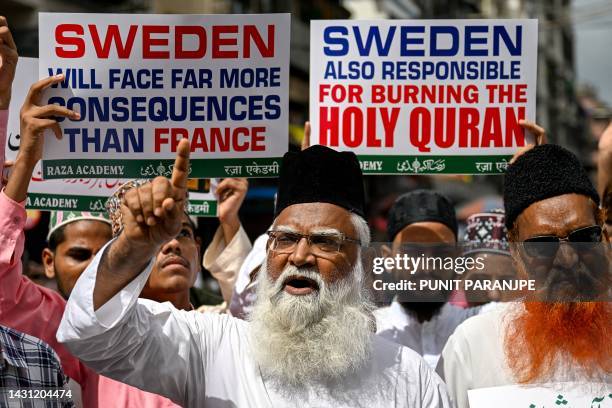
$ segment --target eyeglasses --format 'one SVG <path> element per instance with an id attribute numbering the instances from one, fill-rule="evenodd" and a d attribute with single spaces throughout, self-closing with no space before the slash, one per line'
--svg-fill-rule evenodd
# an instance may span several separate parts
<path id="1" fill-rule="evenodd" d="M 554 235 L 538 236 L 526 239 L 523 244 L 526 254 L 532 257 L 551 257 L 556 254 L 560 246 L 561 241 L 576 243 L 593 243 L 600 242 L 603 230 L 601 226 L 596 225 L 585 227 L 570 232 L 567 236 L 562 238 Z"/>
<path id="2" fill-rule="evenodd" d="M 303 234 L 281 231 L 271 230 L 267 232 L 269 238 L 269 248 L 274 252 L 286 254 L 294 252 L 297 246 L 302 239 L 306 239 L 314 255 L 322 254 L 323 256 L 338 253 L 345 242 L 355 243 L 361 246 L 361 241 L 356 239 L 349 238 L 341 234 Z"/>

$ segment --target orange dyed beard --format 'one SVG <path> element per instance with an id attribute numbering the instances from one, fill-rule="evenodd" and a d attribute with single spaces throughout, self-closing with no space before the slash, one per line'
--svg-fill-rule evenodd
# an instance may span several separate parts
<path id="1" fill-rule="evenodd" d="M 555 374 L 556 364 L 561 361 L 571 367 L 572 373 L 583 373 L 591 379 L 612 373 L 612 310 L 610 302 L 551 303 L 539 302 L 524 302 L 525 310 L 514 317 L 509 323 L 504 342 L 508 364 L 519 383 L 543 382 Z"/>

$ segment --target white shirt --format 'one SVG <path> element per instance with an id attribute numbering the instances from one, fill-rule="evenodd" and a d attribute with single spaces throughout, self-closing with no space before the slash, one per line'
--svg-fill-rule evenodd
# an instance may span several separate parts
<path id="1" fill-rule="evenodd" d="M 268 238 L 268 234 L 261 234 L 255 241 L 251 250 L 246 257 L 239 270 L 230 305 L 230 311 L 231 315 L 239 318 L 244 319 L 252 312 L 253 306 L 256 300 L 256 290 L 257 286 L 256 281 L 251 283 L 251 273 L 262 265 L 266 257 L 266 249 Z"/>
<path id="2" fill-rule="evenodd" d="M 488 304 L 483 306 L 464 309 L 447 303 L 443 306 L 439 312 L 428 321 L 420 323 L 416 317 L 408 311 L 399 303 L 395 301 L 388 307 L 379 309 L 374 312 L 377 325 L 377 334 L 393 342 L 410 348 L 420 354 L 430 366 L 435 369 L 441 353 L 449 337 L 462 322 L 486 309 L 494 308 L 496 304 Z"/>
<path id="3" fill-rule="evenodd" d="M 504 305 L 494 310 L 468 320 L 457 328 L 448 340 L 438 365 L 437 371 L 445 378 L 452 398 L 458 408 L 469 408 L 467 390 L 472 389 L 514 384 L 511 373 L 505 363 L 505 355 L 503 347 L 503 333 L 501 325 L 504 311 L 508 306 Z"/>
<path id="4" fill-rule="evenodd" d="M 437 368 L 438 372 L 445 380 L 452 398 L 458 408 L 469 408 L 468 395 L 468 390 L 517 384 L 506 361 L 504 345 L 505 329 L 509 317 L 518 310 L 517 307 L 522 307 L 522 303 L 506 303 L 466 321 L 458 327 L 445 346 Z M 557 383 L 576 380 L 572 372 L 568 377 L 559 376 L 551 379 Z"/>
<path id="5" fill-rule="evenodd" d="M 239 269 L 252 248 L 251 243 L 246 233 L 241 224 L 239 229 L 228 245 L 225 241 L 222 226 L 218 227 L 211 242 L 204 253 L 202 260 L 202 266 L 207 269 L 219 284 L 224 301 L 228 304 L 230 304 Z"/>
<path id="6" fill-rule="evenodd" d="M 249 351 L 249 323 L 226 315 L 211 315 L 177 310 L 170 304 L 137 299 L 151 271 L 152 264 L 103 306 L 94 312 L 92 299 L 97 269 L 105 247 L 96 257 L 79 279 L 68 302 L 57 336 L 58 340 L 90 367 L 107 376 L 165 396 L 187 407 L 342 407 L 401 407 L 420 408 L 450 407 L 445 387 L 440 379 L 415 352 L 374 336 L 372 358 L 363 369 L 332 386 L 307 384 L 297 392 L 288 393 L 263 376 Z"/>

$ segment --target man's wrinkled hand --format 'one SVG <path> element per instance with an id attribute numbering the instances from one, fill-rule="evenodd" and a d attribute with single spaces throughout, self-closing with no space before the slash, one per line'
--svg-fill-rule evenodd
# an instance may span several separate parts
<path id="1" fill-rule="evenodd" d="M 42 92 L 51 85 L 61 82 L 65 76 L 61 74 L 40 80 L 32 85 L 20 112 L 20 146 L 17 160 L 26 163 L 31 166 L 35 165 L 42 157 L 44 143 L 43 138 L 44 130 L 51 129 L 54 133 L 57 139 L 62 139 L 62 131 L 57 121 L 57 117 L 65 117 L 76 120 L 80 118 L 80 114 L 67 108 L 56 105 L 48 105 L 40 106 L 42 97 Z"/>
<path id="2" fill-rule="evenodd" d="M 182 216 L 187 196 L 187 182 L 189 171 L 189 163 L 190 145 L 187 139 L 182 139 L 179 144 L 171 178 L 157 177 L 150 182 L 128 191 L 123 200 L 121 209 L 123 218 L 124 227 L 122 235 L 133 245 L 155 249 L 173 238 L 180 232 Z"/>
<path id="3" fill-rule="evenodd" d="M 541 145 L 547 143 L 547 137 L 545 129 L 535 123 L 528 121 L 524 120 L 520 120 L 519 125 L 534 136 L 534 144 L 529 144 L 521 148 L 516 152 L 512 158 L 509 163 L 511 164 L 515 162 L 518 158 L 526 152 L 530 150 L 535 146 Z"/>
<path id="4" fill-rule="evenodd" d="M 219 219 L 222 224 L 239 224 L 239 219 L 238 214 L 241 206 L 246 196 L 248 188 L 248 183 L 247 179 L 241 178 L 227 178 L 222 180 L 217 187 L 216 193 L 218 197 L 219 204 L 218 215 Z"/>

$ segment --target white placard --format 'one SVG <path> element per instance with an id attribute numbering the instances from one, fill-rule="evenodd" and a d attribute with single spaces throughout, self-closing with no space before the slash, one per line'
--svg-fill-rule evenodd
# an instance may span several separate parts
<path id="1" fill-rule="evenodd" d="M 40 161 L 36 166 L 29 186 L 26 207 L 30 209 L 83 211 L 101 212 L 105 210 L 105 201 L 126 180 L 114 179 L 93 179 L 81 178 L 57 180 L 43 180 Z M 24 102 L 30 87 L 38 79 L 38 59 L 33 58 L 19 57 L 15 78 L 13 82 L 11 103 L 9 109 L 9 115 L 5 148 L 6 160 L 15 160 L 19 149 L 20 137 L 20 109 Z M 192 215 L 203 216 L 217 216 L 217 201 L 212 191 L 208 193 L 190 193 L 189 210 Z M 55 137 L 48 133 L 46 137 Z"/>
<path id="2" fill-rule="evenodd" d="M 191 142 L 191 177 L 269 177 L 278 175 L 280 159 L 288 148 L 288 102 L 290 14 L 222 15 L 81 14 L 61 13 L 39 13 L 39 77 L 64 73 L 67 77 L 61 84 L 45 93 L 44 102 L 60 104 L 81 113 L 80 120 L 63 120 L 61 125 L 64 136 L 62 142 L 46 139 L 43 169 L 45 178 L 103 177 L 122 178 L 150 178 L 160 175 L 170 175 L 177 144 L 184 137 Z"/>
<path id="3" fill-rule="evenodd" d="M 311 142 L 354 152 L 359 156 L 362 169 L 366 174 L 417 174 L 421 173 L 492 174 L 505 172 L 510 156 L 528 141 L 518 122 L 521 118 L 535 121 L 537 57 L 537 20 L 471 20 L 320 20 L 311 22 L 310 79 L 310 117 L 312 129 Z"/>
<path id="4" fill-rule="evenodd" d="M 470 408 L 599 408 L 612 408 L 612 384 L 596 383 L 557 383 L 534 386 L 524 386 L 514 385 L 468 390 Z"/>

